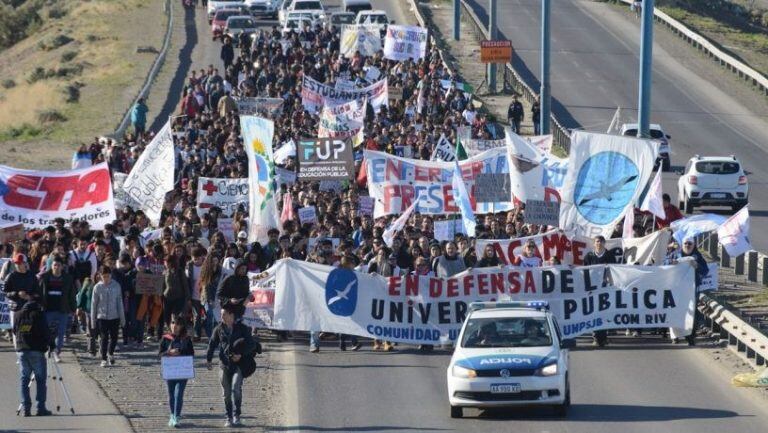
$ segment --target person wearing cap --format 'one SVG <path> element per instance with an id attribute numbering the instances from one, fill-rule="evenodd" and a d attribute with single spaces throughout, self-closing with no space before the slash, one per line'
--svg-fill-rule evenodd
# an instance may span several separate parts
<path id="1" fill-rule="evenodd" d="M 689 236 L 684 239 L 678 260 L 689 257 L 693 259 L 691 263 L 695 270 L 695 283 L 697 290 L 702 283 L 704 278 L 709 275 L 709 269 L 706 261 L 697 247 L 694 237 Z M 695 346 L 695 336 L 698 325 L 698 314 L 695 314 L 692 330 L 685 338 L 689 346 Z M 682 334 L 681 330 L 673 330 L 672 334 L 675 342 L 677 342 Z"/>
<path id="2" fill-rule="evenodd" d="M 76 290 L 74 281 L 71 275 L 63 272 L 64 268 L 64 264 L 63 260 L 57 257 L 52 261 L 50 270 L 42 274 L 40 278 L 40 283 L 42 298 L 42 303 L 45 309 L 45 315 L 48 325 L 56 329 L 56 349 L 53 355 L 54 359 L 57 363 L 61 361 L 60 356 L 62 350 L 70 316 L 76 309 Z"/>
<path id="3" fill-rule="evenodd" d="M 23 254 L 16 254 L 13 258 L 13 270 L 6 279 L 3 289 L 7 300 L 9 304 L 11 326 L 13 326 L 15 314 L 20 311 L 28 298 L 28 294 L 39 295 L 39 287 L 35 272 L 30 269 L 27 263 L 27 257 Z"/>
<path id="4" fill-rule="evenodd" d="M 248 243 L 248 235 L 246 231 L 240 231 L 237 236 L 237 244 L 242 246 L 247 247 Z"/>
<path id="5" fill-rule="evenodd" d="M 605 248 L 605 238 L 601 235 L 594 238 L 593 243 L 593 250 L 587 253 L 584 260 L 584 266 L 587 266 L 603 264 L 616 264 L 618 261 L 613 251 L 609 250 Z M 605 346 L 608 342 L 607 330 L 601 330 L 593 332 L 593 345 L 601 347 Z"/>
<path id="6" fill-rule="evenodd" d="M 51 336 L 42 307 L 38 302 L 38 293 L 30 291 L 21 291 L 17 294 L 23 301 L 22 308 L 16 311 L 16 319 L 13 324 L 14 345 L 18 360 L 20 376 L 20 388 L 21 404 L 20 408 L 24 417 L 31 416 L 31 407 L 32 403 L 29 389 L 33 372 L 35 377 L 37 411 L 36 416 L 47 416 L 52 414 L 46 407 L 47 389 L 46 385 L 47 375 L 47 365 L 45 357 L 45 351 L 52 351 L 55 347 L 54 340 Z"/>

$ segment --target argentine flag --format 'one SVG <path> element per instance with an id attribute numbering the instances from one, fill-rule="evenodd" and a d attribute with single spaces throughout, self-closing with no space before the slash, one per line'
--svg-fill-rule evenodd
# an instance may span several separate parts
<path id="1" fill-rule="evenodd" d="M 466 235 L 470 237 L 475 237 L 475 232 L 476 222 L 467 190 L 461 174 L 461 170 L 457 161 L 454 164 L 454 171 L 452 181 L 452 185 L 455 202 L 461 211 L 463 228 Z"/>

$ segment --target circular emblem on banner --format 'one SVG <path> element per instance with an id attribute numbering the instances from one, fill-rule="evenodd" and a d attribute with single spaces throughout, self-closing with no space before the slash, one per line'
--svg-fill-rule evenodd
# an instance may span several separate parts
<path id="1" fill-rule="evenodd" d="M 585 219 L 594 224 L 601 225 L 612 223 L 620 216 L 633 197 L 639 181 L 639 170 L 635 163 L 628 157 L 618 152 L 607 151 L 595 154 L 584 162 L 578 174 L 574 195 L 574 203 L 578 211 Z"/>

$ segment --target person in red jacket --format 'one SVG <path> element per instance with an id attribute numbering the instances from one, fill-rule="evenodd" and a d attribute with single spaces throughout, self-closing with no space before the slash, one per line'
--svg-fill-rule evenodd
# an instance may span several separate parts
<path id="1" fill-rule="evenodd" d="M 675 206 L 671 203 L 671 199 L 669 195 L 665 193 L 662 197 L 663 199 L 663 204 L 665 212 L 666 219 L 656 219 L 656 224 L 658 229 L 662 229 L 670 226 L 672 222 L 682 219 L 684 217 L 680 210 Z"/>

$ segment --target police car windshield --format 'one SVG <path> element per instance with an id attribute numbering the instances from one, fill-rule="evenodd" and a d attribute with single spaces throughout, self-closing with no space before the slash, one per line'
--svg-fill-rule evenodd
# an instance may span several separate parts
<path id="1" fill-rule="evenodd" d="M 470 319 L 466 326 L 461 343 L 463 348 L 483 348 L 487 347 L 500 348 L 529 347 L 552 346 L 552 339 L 549 325 L 545 317 L 516 317 L 514 318 L 486 318 Z"/>

